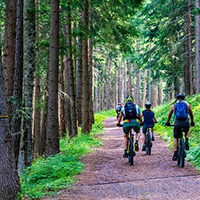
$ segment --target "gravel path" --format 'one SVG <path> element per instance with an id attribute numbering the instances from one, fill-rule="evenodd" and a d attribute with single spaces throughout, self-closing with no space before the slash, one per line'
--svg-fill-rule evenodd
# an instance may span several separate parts
<path id="1" fill-rule="evenodd" d="M 142 145 L 140 142 L 140 150 L 134 158 L 134 165 L 130 166 L 127 159 L 122 158 L 123 150 L 123 135 L 122 128 L 116 127 L 116 118 L 112 117 L 105 120 L 104 123 L 104 131 L 101 137 L 104 145 L 100 148 L 95 149 L 93 153 L 91 153 L 84 157 L 83 161 L 85 164 L 84 172 L 77 177 L 78 181 L 74 188 L 63 191 L 59 196 L 53 197 L 50 199 L 59 200 L 124 200 L 128 199 L 141 200 L 190 200 L 200 200 L 200 173 L 187 162 L 185 163 L 185 167 L 183 168 L 178 167 L 175 162 L 171 160 L 173 153 L 166 143 L 161 140 L 158 135 L 155 137 L 155 141 L 153 143 L 152 154 L 150 157 L 141 151 Z"/>

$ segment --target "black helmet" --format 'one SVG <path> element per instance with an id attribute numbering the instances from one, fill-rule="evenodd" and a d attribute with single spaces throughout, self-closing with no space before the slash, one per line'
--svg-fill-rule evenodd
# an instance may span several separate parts
<path id="1" fill-rule="evenodd" d="M 145 107 L 150 108 L 151 106 L 151 104 L 148 100 L 145 104 Z"/>
<path id="2" fill-rule="evenodd" d="M 178 93 L 176 96 L 177 99 L 180 99 L 184 100 L 185 96 L 183 93 Z"/>

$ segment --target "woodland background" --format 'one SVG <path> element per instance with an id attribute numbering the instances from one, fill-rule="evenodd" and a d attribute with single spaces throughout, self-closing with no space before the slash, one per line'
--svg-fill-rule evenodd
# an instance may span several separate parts
<path id="1" fill-rule="evenodd" d="M 122 103 L 127 94 L 133 95 L 137 104 L 142 108 L 147 100 L 152 102 L 153 107 L 171 101 L 178 92 L 183 92 L 187 95 L 200 94 L 200 51 L 199 40 L 200 36 L 199 23 L 199 0 L 133 0 L 109 0 L 105 1 L 93 0 L 74 0 L 70 1 L 56 0 L 25 0 L 0 0 L 0 37 L 1 47 L 0 66 L 1 70 L 0 79 L 0 134 L 1 144 L 0 153 L 1 157 L 0 172 L 0 193 L 5 195 L 2 199 L 12 199 L 20 189 L 19 173 L 28 166 L 39 156 L 49 157 L 60 152 L 59 139 L 67 134 L 71 139 L 78 134 L 78 127 L 81 127 L 81 133 L 90 133 L 94 119 L 94 112 L 115 108 L 117 103 Z"/>

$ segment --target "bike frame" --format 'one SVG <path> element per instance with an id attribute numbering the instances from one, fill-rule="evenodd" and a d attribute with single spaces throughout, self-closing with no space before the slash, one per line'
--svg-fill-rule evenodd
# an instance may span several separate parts
<path id="1" fill-rule="evenodd" d="M 145 138 L 146 142 L 146 154 L 151 155 L 152 140 L 150 129 L 148 126 L 146 133 L 145 137 L 147 138 Z"/>
<path id="2" fill-rule="evenodd" d="M 134 133 L 132 129 L 133 128 L 130 128 L 128 136 L 128 146 L 127 151 L 128 155 L 128 159 L 130 163 L 130 165 L 133 165 L 133 158 L 135 153 L 134 150 L 134 144 L 133 146 L 134 142 Z"/>
<path id="3" fill-rule="evenodd" d="M 185 129 L 181 128 L 181 130 L 180 137 L 176 139 L 178 139 L 178 154 L 177 165 L 181 166 L 179 167 L 184 167 L 185 163 L 186 152 L 185 148 L 185 144 L 183 136 L 183 130 Z"/>

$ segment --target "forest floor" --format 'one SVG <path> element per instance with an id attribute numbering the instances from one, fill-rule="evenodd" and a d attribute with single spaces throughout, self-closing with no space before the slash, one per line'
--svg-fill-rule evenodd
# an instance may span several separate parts
<path id="1" fill-rule="evenodd" d="M 68 190 L 62 191 L 60 195 L 44 199 L 63 200 L 125 200 L 129 199 L 140 200 L 185 200 L 183 199 L 192 200 L 200 200 L 200 173 L 188 162 L 185 163 L 185 167 L 183 168 L 178 167 L 175 162 L 172 161 L 173 152 L 165 142 L 161 140 L 157 134 L 153 143 L 152 151 L 152 155 L 148 156 L 142 150 L 142 144 L 140 138 L 140 149 L 134 158 L 134 165 L 130 166 L 127 159 L 123 157 L 123 135 L 122 128 L 116 127 L 116 118 L 112 117 L 105 120 L 103 124 L 104 126 L 104 132 L 100 137 L 102 138 L 103 144 L 100 148 L 95 148 L 93 152 L 85 156 L 83 159 L 85 166 L 83 173 L 77 176 L 78 181 L 74 187 Z"/>

